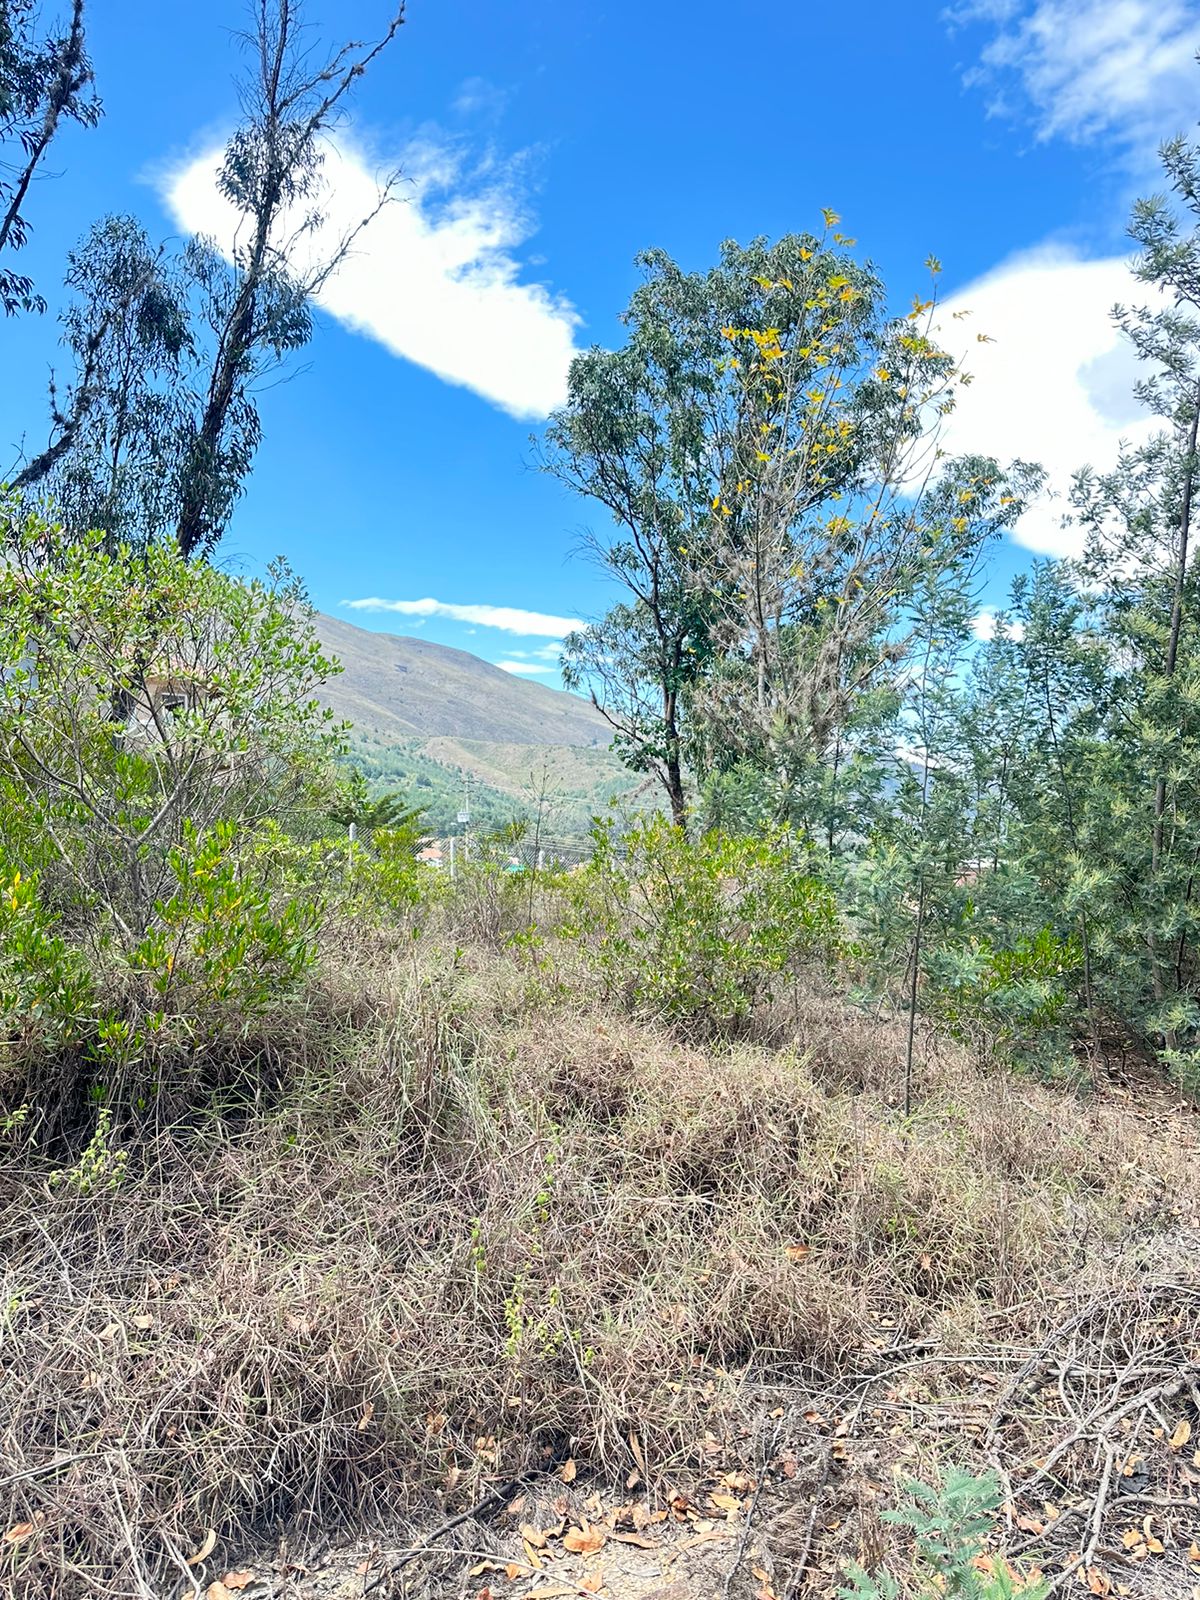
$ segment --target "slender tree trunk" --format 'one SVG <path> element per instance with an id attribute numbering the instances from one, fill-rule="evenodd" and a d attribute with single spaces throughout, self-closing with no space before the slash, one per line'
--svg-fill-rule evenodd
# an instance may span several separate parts
<path id="1" fill-rule="evenodd" d="M 673 749 L 668 755 L 663 766 L 663 779 L 670 805 L 673 823 L 686 833 L 688 826 L 686 795 L 683 781 L 682 768 L 677 749 Z"/>
<path id="2" fill-rule="evenodd" d="M 1091 946 L 1087 913 L 1081 909 L 1079 917 L 1083 958 L 1083 978 L 1085 1005 L 1088 1015 L 1092 1046 L 1092 1063 L 1090 1076 L 1093 1087 L 1097 1086 L 1101 1060 L 1100 1037 L 1094 997 Z M 1062 793 L 1069 840 L 1076 857 L 1081 856 L 1070 787 L 1055 724 L 1048 671 L 1042 676 L 1047 712 L 1047 727 L 1055 757 Z"/>
<path id="3" fill-rule="evenodd" d="M 917 918 L 912 949 L 904 1083 L 904 1114 L 906 1118 L 911 1115 L 915 1034 L 915 1025 L 919 979 L 919 967 L 927 897 L 926 874 L 922 871 L 917 910 Z"/>

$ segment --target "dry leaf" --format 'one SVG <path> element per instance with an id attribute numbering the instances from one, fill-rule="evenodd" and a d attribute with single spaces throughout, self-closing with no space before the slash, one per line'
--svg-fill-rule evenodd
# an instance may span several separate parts
<path id="1" fill-rule="evenodd" d="M 527 1539 L 522 1542 L 527 1561 L 532 1569 L 536 1571 L 544 1570 L 543 1563 L 538 1554 L 538 1549 Z M 543 1546 L 545 1542 L 543 1538 Z"/>
<path id="2" fill-rule="evenodd" d="M 809 1256 L 811 1247 L 805 1244 L 793 1244 L 785 1247 L 785 1254 L 788 1260 L 794 1263 L 802 1262 Z"/>
<path id="3" fill-rule="evenodd" d="M 10 1527 L 3 1535 L 4 1542 L 12 1544 L 20 1543 L 35 1533 L 39 1524 L 35 1522 L 23 1522 Z"/>
<path id="4" fill-rule="evenodd" d="M 1192 1429 L 1190 1420 L 1184 1418 L 1179 1421 L 1171 1435 L 1169 1442 L 1172 1450 L 1180 1450 L 1190 1441 Z"/>
<path id="5" fill-rule="evenodd" d="M 649 1550 L 658 1548 L 656 1543 L 639 1534 L 612 1532 L 609 1537 L 618 1542 Z"/>
<path id="6" fill-rule="evenodd" d="M 142 1315 L 134 1316 L 131 1320 L 133 1326 L 138 1329 L 144 1331 L 150 1329 L 154 1324 L 154 1319 L 151 1315 Z"/>
<path id="7" fill-rule="evenodd" d="M 607 1534 L 601 1529 L 585 1523 L 581 1528 L 569 1528 L 562 1539 L 564 1548 L 574 1553 L 585 1554 L 593 1553 L 601 1549 L 607 1541 Z"/>
<path id="8" fill-rule="evenodd" d="M 255 1574 L 247 1570 L 226 1573 L 221 1580 L 228 1590 L 242 1590 L 254 1581 Z"/>
<path id="9" fill-rule="evenodd" d="M 513 1562 L 508 1562 L 505 1568 L 505 1575 L 509 1582 L 513 1582 L 525 1574 L 525 1569 L 519 1563 Z"/>
<path id="10" fill-rule="evenodd" d="M 367 1402 L 364 1408 L 362 1415 L 357 1424 L 357 1431 L 361 1433 L 367 1429 L 375 1413 L 375 1406 L 373 1402 Z"/>
<path id="11" fill-rule="evenodd" d="M 215 1581 L 205 1590 L 205 1600 L 233 1600 L 233 1594 L 222 1581 Z"/>
<path id="12" fill-rule="evenodd" d="M 716 1507 L 729 1513 L 735 1513 L 741 1509 L 741 1500 L 733 1495 L 713 1491 L 709 1496 L 710 1502 Z"/>
<path id="13" fill-rule="evenodd" d="M 565 1463 L 560 1472 L 560 1477 L 564 1483 L 570 1483 L 575 1480 L 577 1472 L 576 1464 L 573 1458 Z"/>
<path id="14" fill-rule="evenodd" d="M 191 1566 L 196 1566 L 205 1560 L 212 1552 L 216 1545 L 218 1536 L 215 1530 L 209 1528 L 198 1550 L 186 1559 L 186 1565 Z"/>
<path id="15" fill-rule="evenodd" d="M 1188 1550 L 1188 1559 L 1193 1562 L 1200 1563 L 1200 1545 L 1194 1539 Z"/>
<path id="16" fill-rule="evenodd" d="M 601 1572 L 597 1571 L 586 1576 L 581 1580 L 580 1588 L 587 1593 L 598 1593 L 604 1588 L 604 1580 Z"/>
<path id="17" fill-rule="evenodd" d="M 519 1528 L 519 1533 L 525 1542 L 537 1549 L 545 1548 L 547 1541 L 545 1533 L 534 1525 L 530 1523 L 522 1523 Z"/>
<path id="18" fill-rule="evenodd" d="M 575 1586 L 552 1585 L 547 1587 L 542 1587 L 527 1591 L 524 1600 L 561 1600 L 561 1597 L 575 1596 L 579 1593 Z"/>

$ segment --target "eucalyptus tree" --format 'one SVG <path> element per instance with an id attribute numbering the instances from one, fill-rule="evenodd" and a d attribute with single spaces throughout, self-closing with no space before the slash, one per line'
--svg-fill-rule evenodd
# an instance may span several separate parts
<path id="1" fill-rule="evenodd" d="M 12 478 L 13 486 L 57 498 L 73 532 L 101 527 L 115 546 L 172 538 L 185 556 L 211 554 L 227 525 L 262 438 L 259 399 L 264 378 L 310 341 L 313 299 L 347 255 L 360 231 L 393 195 L 394 179 L 384 178 L 369 214 L 333 240 L 325 237 L 323 153 L 356 85 L 404 24 L 402 4 L 372 44 L 349 42 L 320 53 L 307 27 L 299 0 L 255 0 L 245 43 L 250 65 L 239 86 L 243 120 L 228 141 L 216 175 L 216 188 L 232 214 L 231 243 L 196 238 L 176 253 L 153 244 L 133 218 L 107 218 L 96 225 L 70 258 L 67 282 L 75 297 L 64 318 L 64 341 L 74 369 L 62 396 L 51 388 L 51 440 Z"/>
<path id="2" fill-rule="evenodd" d="M 74 0 L 66 29 L 41 31 L 35 0 L 0 0 L 0 254 L 19 251 L 29 240 L 31 225 L 26 208 L 33 183 L 63 125 L 73 122 L 89 128 L 100 119 L 101 110 L 86 44 L 84 0 Z M 23 311 L 45 311 L 46 303 L 30 276 L 0 261 L 0 304 L 8 316 Z"/>

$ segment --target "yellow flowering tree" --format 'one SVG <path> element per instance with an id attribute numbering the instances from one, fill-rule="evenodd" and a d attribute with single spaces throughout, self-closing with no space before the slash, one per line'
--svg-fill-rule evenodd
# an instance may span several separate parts
<path id="1" fill-rule="evenodd" d="M 631 765 L 659 777 L 676 823 L 687 821 L 689 776 L 748 760 L 783 775 L 834 748 L 854 701 L 876 685 L 903 653 L 895 625 L 923 562 L 922 493 L 943 472 L 936 431 L 962 377 L 956 361 L 930 336 L 936 297 L 932 291 L 899 314 L 890 313 L 881 277 L 856 255 L 834 212 L 824 212 L 823 231 L 723 246 L 716 267 L 688 274 L 661 251 L 641 257 L 645 277 L 623 317 L 628 337 L 617 351 L 593 348 L 573 362 L 568 399 L 547 430 L 543 463 L 554 475 L 605 509 L 616 528 L 590 535 L 593 552 L 626 593 L 605 618 L 567 641 L 567 680 L 591 693 Z"/>

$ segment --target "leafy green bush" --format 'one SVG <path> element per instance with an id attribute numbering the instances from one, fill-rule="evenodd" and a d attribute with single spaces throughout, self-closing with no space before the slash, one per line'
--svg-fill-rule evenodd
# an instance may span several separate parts
<path id="1" fill-rule="evenodd" d="M 45 1113 L 55 1095 L 107 1104 L 121 1094 L 140 1107 L 172 1085 L 196 1077 L 203 1054 L 222 1044 L 242 1056 L 251 1024 L 293 993 L 312 959 L 329 877 L 320 853 L 293 844 L 287 829 L 300 814 L 325 811 L 342 736 L 312 691 L 335 667 L 321 655 L 302 596 L 284 571 L 264 582 L 242 583 L 164 547 L 111 553 L 98 536 L 72 540 L 11 504 L 0 504 L 0 971 L 0 1063 L 8 1086 Z"/>
<path id="2" fill-rule="evenodd" d="M 14 1050 L 50 1051 L 75 1042 L 94 1004 L 92 982 L 82 953 L 68 945 L 56 928 L 57 919 L 41 900 L 37 876 L 25 876 L 19 869 L 3 863 L 0 867 L 0 1036 L 10 1057 Z"/>
<path id="3" fill-rule="evenodd" d="M 971 1600 L 1045 1600 L 1049 1587 L 1038 1578 L 1022 1578 L 1001 1558 L 984 1555 L 985 1542 L 1001 1506 L 1001 1487 L 993 1474 L 978 1478 L 957 1468 L 948 1468 L 935 1488 L 909 1479 L 902 1485 L 910 1503 L 894 1511 L 882 1513 L 883 1519 L 912 1529 L 916 1544 L 903 1587 L 886 1571 L 872 1577 L 855 1564 L 848 1571 L 853 1584 L 838 1591 L 843 1600 Z"/>
<path id="4" fill-rule="evenodd" d="M 314 808 L 331 787 L 331 759 L 342 747 L 342 735 L 313 691 L 336 668 L 322 656 L 303 596 L 282 569 L 265 582 L 242 583 L 168 547 L 153 546 L 142 555 L 107 551 L 99 535 L 71 541 L 39 520 L 0 503 L 0 813 L 6 841 L 23 870 L 40 869 L 43 895 L 89 943 L 99 936 L 131 950 L 156 922 L 158 904 L 178 888 L 174 853 L 221 821 L 252 829 L 270 819 L 285 823 L 299 811 Z"/>
<path id="5" fill-rule="evenodd" d="M 610 992 L 621 992 L 632 1007 L 674 1021 L 690 1020 L 724 1028 L 746 1017 L 780 977 L 805 959 L 829 957 L 837 943 L 837 912 L 829 889 L 809 873 L 792 835 L 734 839 L 712 832 L 693 842 L 680 829 L 655 818 L 618 837 L 609 825 L 597 825 L 593 860 L 569 882 L 573 916 L 566 931 L 585 945 Z"/>
<path id="6" fill-rule="evenodd" d="M 973 933 L 967 923 L 966 936 L 929 951 L 925 958 L 928 1009 L 945 1020 L 956 1037 L 1008 1058 L 1018 1055 L 1050 1065 L 1066 1053 L 1065 1030 L 1075 1011 L 1071 980 L 1078 974 L 1083 958 L 1078 936 L 1059 937 L 1050 926 L 1014 939 L 1005 947 L 984 933 Z"/>

